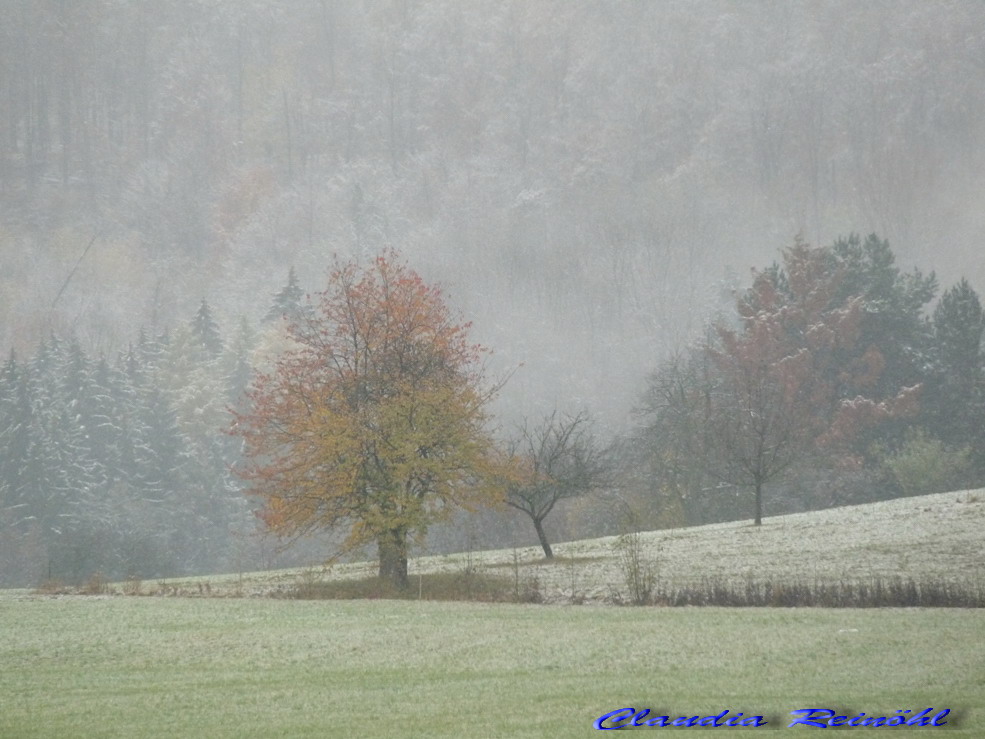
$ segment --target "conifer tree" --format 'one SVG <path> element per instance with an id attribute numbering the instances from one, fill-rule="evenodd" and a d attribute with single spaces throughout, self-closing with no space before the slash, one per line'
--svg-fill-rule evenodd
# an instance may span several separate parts
<path id="1" fill-rule="evenodd" d="M 190 324 L 193 335 L 204 352 L 206 360 L 215 360 L 220 355 L 223 345 L 220 329 L 212 314 L 209 304 L 203 299 L 197 312 Z"/>
<path id="2" fill-rule="evenodd" d="M 30 503 L 25 496 L 25 477 L 29 451 L 32 447 L 31 408 L 26 377 L 26 368 L 17 362 L 16 353 L 12 352 L 0 371 L 0 529 L 15 529 L 22 533 L 31 517 Z"/>
<path id="3" fill-rule="evenodd" d="M 927 391 L 927 423 L 934 435 L 942 441 L 954 445 L 972 444 L 980 457 L 985 450 L 985 373 L 983 369 L 982 339 L 985 328 L 985 316 L 978 295 L 965 278 L 942 295 L 933 313 L 933 354 L 930 364 L 931 368 Z"/>
<path id="4" fill-rule="evenodd" d="M 844 394 L 856 392 L 878 399 L 893 397 L 900 387 L 917 385 L 925 379 L 925 369 L 930 340 L 930 330 L 923 312 L 937 292 L 936 274 L 924 275 L 917 267 L 908 272 L 901 271 L 888 241 L 870 233 L 863 241 L 856 233 L 836 240 L 828 251 L 828 271 L 839 274 L 839 284 L 835 299 L 842 302 L 853 297 L 861 298 L 861 320 L 858 346 L 861 353 L 877 350 L 884 363 L 883 371 L 874 385 L 863 387 L 844 386 Z M 860 361 L 862 354 L 846 357 L 847 362 Z"/>
<path id="5" fill-rule="evenodd" d="M 264 323 L 272 322 L 285 318 L 289 321 L 295 321 L 304 315 L 304 292 L 300 287 L 298 283 L 295 269 L 292 265 L 289 270 L 287 284 L 275 295 L 273 301 L 264 318 Z"/>
<path id="6" fill-rule="evenodd" d="M 245 400 L 244 395 L 252 379 L 253 373 L 253 368 L 250 356 L 256 346 L 257 336 L 250 323 L 245 316 L 240 319 L 239 326 L 227 348 L 223 363 L 222 372 L 225 382 L 225 399 L 235 408 L 242 408 L 242 404 Z"/>

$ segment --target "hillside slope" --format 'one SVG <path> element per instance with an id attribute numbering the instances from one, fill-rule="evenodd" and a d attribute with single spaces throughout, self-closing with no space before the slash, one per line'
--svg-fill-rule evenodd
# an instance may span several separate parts
<path id="1" fill-rule="evenodd" d="M 812 582 L 860 581 L 900 577 L 922 582 L 981 582 L 985 568 L 985 490 L 951 492 L 767 518 L 758 528 L 745 521 L 640 533 L 641 551 L 661 582 L 684 585 L 710 579 L 735 581 Z M 538 547 L 416 557 L 410 563 L 410 575 L 462 571 L 468 567 L 507 578 L 520 578 L 525 585 L 535 584 L 545 602 L 606 601 L 625 590 L 625 579 L 620 560 L 619 536 L 560 543 L 554 547 L 558 559 L 546 564 Z M 362 562 L 301 571 L 289 570 L 171 582 L 170 592 L 196 594 L 200 581 L 208 579 L 211 594 L 274 595 L 292 590 L 299 580 L 353 578 L 375 575 L 376 562 Z"/>

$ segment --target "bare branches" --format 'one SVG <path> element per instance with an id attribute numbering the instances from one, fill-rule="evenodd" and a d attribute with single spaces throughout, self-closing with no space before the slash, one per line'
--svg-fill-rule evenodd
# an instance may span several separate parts
<path id="1" fill-rule="evenodd" d="M 509 485 L 506 504 L 529 516 L 533 522 L 546 557 L 550 559 L 553 553 L 543 528 L 543 522 L 560 501 L 585 495 L 606 485 L 610 476 L 609 465 L 591 431 L 590 417 L 583 410 L 574 416 L 559 416 L 556 409 L 538 425 L 533 427 L 525 420 L 509 447 L 509 455 L 522 470 L 522 479 Z"/>

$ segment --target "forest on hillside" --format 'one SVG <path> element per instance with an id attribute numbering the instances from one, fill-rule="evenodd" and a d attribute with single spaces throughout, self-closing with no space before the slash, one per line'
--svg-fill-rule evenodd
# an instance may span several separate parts
<path id="1" fill-rule="evenodd" d="M 841 498 L 821 501 L 802 491 L 791 509 L 853 499 L 861 489 L 900 494 L 884 463 L 905 449 L 955 461 L 973 482 L 977 441 L 957 429 L 977 428 L 980 356 L 973 330 L 965 334 L 961 361 L 946 353 L 936 312 L 947 294 L 971 312 L 984 279 L 983 238 L 985 7 L 971 0 L 609 2 L 400 0 L 261 2 L 0 0 L 0 344 L 6 356 L 0 390 L 0 551 L 5 571 L 79 579 L 94 571 L 151 575 L 256 565 L 262 557 L 248 535 L 255 523 L 231 466 L 239 449 L 221 432 L 253 369 L 284 346 L 276 300 L 322 289 L 334 256 L 366 260 L 395 247 L 426 280 L 441 284 L 480 342 L 494 349 L 490 371 L 513 375 L 495 405 L 505 435 L 526 416 L 587 409 L 621 451 L 628 500 L 673 500 L 637 512 L 649 524 L 720 518 L 718 484 L 669 464 L 688 449 L 645 454 L 639 436 L 663 424 L 652 393 L 675 360 L 680 370 L 716 324 L 741 328 L 741 298 L 797 238 L 823 249 L 858 238 L 859 259 L 879 257 L 853 294 L 870 300 L 868 316 L 886 316 L 875 295 L 906 299 L 902 323 L 883 335 L 884 388 L 863 387 L 872 401 L 888 401 L 903 386 L 939 384 L 915 417 L 854 437 L 855 478 Z M 616 528 L 612 503 L 574 501 L 552 525 L 557 536 Z M 435 546 L 463 544 L 462 526 L 432 538 Z M 805 473 L 799 489 L 832 488 L 825 476 Z M 505 541 L 523 530 L 522 522 L 489 528 Z M 907 285 L 934 273 L 936 281 L 907 298 Z M 979 363 L 958 380 L 947 380 L 964 361 Z M 789 499 L 778 479 L 767 494 Z M 870 232 L 883 247 L 862 249 Z"/>

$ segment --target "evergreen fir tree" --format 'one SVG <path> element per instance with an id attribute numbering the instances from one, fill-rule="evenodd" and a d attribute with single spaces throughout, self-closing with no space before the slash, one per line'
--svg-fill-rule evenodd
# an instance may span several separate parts
<path id="1" fill-rule="evenodd" d="M 292 322 L 300 319 L 304 314 L 304 293 L 298 283 L 295 269 L 292 265 L 289 270 L 287 284 L 275 295 L 272 303 L 263 320 L 264 323 L 273 322 L 283 318 Z"/>
<path id="2" fill-rule="evenodd" d="M 103 469 L 107 485 L 111 486 L 126 478 L 124 452 L 126 445 L 126 410 L 123 403 L 125 378 L 119 371 L 111 367 L 105 358 L 100 358 L 95 367 L 92 376 L 92 396 L 89 409 L 88 432 L 89 447 L 93 457 Z"/>
<path id="3" fill-rule="evenodd" d="M 203 299 L 195 316 L 190 323 L 193 334 L 204 352 L 207 360 L 215 360 L 221 353 L 223 344 L 219 327 L 206 300 Z"/>
<path id="4" fill-rule="evenodd" d="M 252 381 L 253 369 L 250 357 L 256 346 L 257 339 L 256 334 L 245 317 L 241 317 L 239 327 L 226 352 L 223 364 L 223 373 L 226 385 L 226 399 L 235 408 L 240 408 L 244 400 L 244 394 Z"/>
<path id="5" fill-rule="evenodd" d="M 121 578 L 129 574 L 151 577 L 216 569 L 229 561 L 229 531 L 243 522 L 245 504 L 229 469 L 239 443 L 221 432 L 228 426 L 227 407 L 248 381 L 253 335 L 246 321 L 225 353 L 206 303 L 196 318 L 174 333 L 153 337 L 145 330 L 113 366 L 103 358 L 93 362 L 78 340 L 47 336 L 26 363 L 12 353 L 0 367 L 0 582 L 6 585 L 31 585 L 48 576 L 81 583 L 96 571 Z"/>
<path id="6" fill-rule="evenodd" d="M 985 412 L 985 375 L 983 371 L 982 339 L 985 328 L 985 314 L 977 294 L 965 278 L 943 294 L 933 314 L 933 355 L 930 362 L 931 370 L 926 389 L 924 406 L 927 410 L 927 425 L 935 436 L 946 443 L 957 446 L 971 444 L 985 473 L 985 428 L 982 423 Z"/>
<path id="7" fill-rule="evenodd" d="M 933 314 L 933 327 L 937 366 L 947 374 L 966 384 L 974 384 L 982 375 L 981 343 L 985 324 L 985 314 L 978 296 L 965 278 L 943 294 Z"/>
<path id="8" fill-rule="evenodd" d="M 142 326 L 138 334 L 138 339 L 134 351 L 134 359 L 143 371 L 156 369 L 161 363 L 164 351 L 170 343 L 170 333 L 166 330 L 156 337 L 152 336 Z"/>
<path id="9" fill-rule="evenodd" d="M 32 519 L 29 502 L 24 497 L 24 479 L 31 442 L 31 406 L 26 379 L 26 370 L 17 362 L 16 353 L 12 352 L 0 371 L 0 531 L 8 529 L 24 530 L 26 523 Z"/>
<path id="10" fill-rule="evenodd" d="M 67 431 L 73 435 L 79 457 L 75 464 L 85 467 L 95 483 L 105 478 L 105 471 L 91 452 L 91 433 L 94 426 L 94 400 L 96 393 L 92 376 L 92 364 L 77 339 L 73 338 L 66 345 L 58 372 L 60 388 L 60 402 L 65 405 Z"/>
<path id="11" fill-rule="evenodd" d="M 839 288 L 835 298 L 836 303 L 857 295 L 863 298 L 863 318 L 859 345 L 864 351 L 871 347 L 877 349 L 885 362 L 885 367 L 875 387 L 845 388 L 847 394 L 855 393 L 880 399 L 895 393 L 899 387 L 916 385 L 924 380 L 930 341 L 930 328 L 924 316 L 925 306 L 935 297 L 938 282 L 933 272 L 926 276 L 918 269 L 903 273 L 895 264 L 895 257 L 888 242 L 871 233 L 864 241 L 854 234 L 846 238 L 840 238 L 831 247 L 833 262 L 830 268 L 840 276 Z M 848 361 L 860 359 L 852 356 Z"/>

